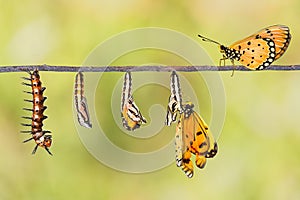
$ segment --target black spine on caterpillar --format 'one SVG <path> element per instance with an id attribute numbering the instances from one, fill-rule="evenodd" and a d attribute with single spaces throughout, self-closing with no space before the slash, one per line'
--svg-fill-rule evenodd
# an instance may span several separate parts
<path id="1" fill-rule="evenodd" d="M 22 109 L 24 110 L 32 112 L 32 117 L 22 117 L 22 118 L 31 120 L 31 124 L 26 124 L 22 123 L 21 125 L 26 126 L 31 126 L 31 130 L 25 131 L 21 131 L 21 133 L 31 133 L 31 138 L 28 139 L 24 141 L 24 143 L 30 141 L 30 140 L 34 140 L 36 144 L 32 152 L 34 155 L 38 147 L 44 148 L 51 156 L 52 154 L 49 149 L 52 143 L 52 136 L 48 133 L 52 133 L 50 131 L 46 131 L 42 129 L 43 124 L 43 120 L 44 120 L 48 117 L 43 114 L 47 108 L 48 107 L 44 106 L 44 102 L 47 98 L 43 96 L 43 93 L 46 88 L 42 86 L 42 82 L 41 84 L 39 73 L 37 69 L 35 69 L 32 73 L 28 72 L 30 76 L 30 78 L 25 77 L 21 77 L 25 80 L 30 81 L 30 83 L 22 83 L 23 85 L 31 87 L 32 91 L 31 92 L 25 91 L 23 92 L 27 93 L 32 94 L 32 100 L 26 99 L 24 99 L 24 101 L 29 102 L 33 104 L 33 108 L 32 109 L 24 108 Z"/>

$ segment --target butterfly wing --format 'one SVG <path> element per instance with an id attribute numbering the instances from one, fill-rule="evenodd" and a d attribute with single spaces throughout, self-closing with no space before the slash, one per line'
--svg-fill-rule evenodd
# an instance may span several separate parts
<path id="1" fill-rule="evenodd" d="M 282 56 L 288 47 L 291 39 L 291 35 L 290 32 L 289 27 L 288 27 L 284 25 L 274 25 L 269 27 L 268 27 L 259 31 L 256 35 L 258 35 L 262 38 L 269 38 L 273 40 L 275 44 L 276 54 L 275 60 Z"/>
<path id="2" fill-rule="evenodd" d="M 284 53 L 288 47 L 291 39 L 290 31 L 288 27 L 284 25 L 274 25 L 263 29 L 252 35 L 242 40 L 236 42 L 229 47 L 229 49 L 234 49 L 240 51 L 240 60 L 241 64 L 251 69 L 262 69 L 270 65 L 274 61 L 281 57 Z M 243 52 L 247 52 L 245 56 Z"/>
<path id="3" fill-rule="evenodd" d="M 197 141 L 194 148 L 199 147 L 198 154 L 207 158 L 211 158 L 215 156 L 217 154 L 218 148 L 217 143 L 214 138 L 211 132 L 208 127 L 208 126 L 205 122 L 202 118 L 200 118 L 202 117 L 195 112 L 193 114 L 197 124 L 199 124 L 198 132 L 196 133 L 196 137 L 195 141 Z"/>
<path id="4" fill-rule="evenodd" d="M 196 165 L 200 168 L 204 168 L 206 164 L 206 158 L 210 158 L 215 156 L 217 152 L 217 144 L 214 139 L 213 136 L 209 130 L 207 125 L 204 121 L 193 109 L 193 104 L 188 103 L 183 106 L 184 113 L 181 114 L 180 119 L 176 128 L 175 145 L 176 143 L 176 162 L 177 166 L 181 168 L 190 179 L 193 175 L 193 165 L 191 161 L 191 154 L 196 154 Z"/>
<path id="5" fill-rule="evenodd" d="M 204 155 L 208 152 L 210 143 L 209 144 L 209 139 L 207 135 L 208 126 L 204 123 L 196 112 L 193 112 L 190 117 L 191 118 L 187 120 L 186 124 L 187 124 L 184 128 L 184 132 L 193 135 L 194 139 L 190 147 L 192 153 L 195 154 Z M 192 129 L 189 127 L 193 127 Z"/>
<path id="6" fill-rule="evenodd" d="M 253 39 L 243 41 L 230 46 L 229 48 L 234 50 L 235 52 L 237 51 L 239 55 L 238 57 L 238 61 L 244 66 L 250 69 L 263 69 L 267 67 L 275 60 L 276 54 L 275 44 L 273 40 L 268 38 L 257 38 L 259 39 L 251 38 Z"/>

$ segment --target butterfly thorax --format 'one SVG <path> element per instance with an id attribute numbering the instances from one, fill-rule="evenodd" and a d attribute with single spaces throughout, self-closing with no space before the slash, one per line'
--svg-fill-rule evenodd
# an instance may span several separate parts
<path id="1" fill-rule="evenodd" d="M 189 102 L 190 103 L 187 103 L 185 104 L 183 109 L 184 111 L 184 118 L 189 118 L 190 115 L 194 112 L 193 107 L 194 109 L 194 104 L 193 104 Z"/>
<path id="2" fill-rule="evenodd" d="M 220 45 L 220 52 L 223 53 L 224 57 L 224 59 L 236 59 L 238 62 L 240 59 L 240 55 L 241 57 L 240 51 L 236 50 L 237 49 L 232 49 L 223 45 Z"/>

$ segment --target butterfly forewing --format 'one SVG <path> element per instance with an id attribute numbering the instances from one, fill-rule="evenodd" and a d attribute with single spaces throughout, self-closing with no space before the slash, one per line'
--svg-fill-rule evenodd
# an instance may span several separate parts
<path id="1" fill-rule="evenodd" d="M 273 40 L 275 44 L 276 51 L 276 55 L 275 60 L 282 56 L 283 54 L 286 50 L 289 45 L 291 38 L 291 36 L 290 31 L 288 27 L 283 25 L 275 25 L 273 26 L 268 27 L 264 29 L 263 29 L 257 33 L 261 38 L 269 38 Z"/>
<path id="2" fill-rule="evenodd" d="M 208 127 L 208 126 L 205 122 L 201 117 L 201 116 L 194 112 L 194 117 L 198 124 L 201 124 L 200 127 L 203 127 L 199 130 L 203 130 L 204 134 L 202 135 L 197 135 L 196 133 L 196 137 L 205 137 L 201 139 L 201 138 L 195 140 L 200 141 L 198 143 L 200 155 L 204 155 L 207 158 L 211 158 L 215 156 L 217 152 L 217 144 L 211 132 Z M 205 141 L 203 142 L 201 144 L 201 141 Z M 204 153 L 201 153 L 202 152 Z"/>
<path id="3" fill-rule="evenodd" d="M 235 46 L 236 46 L 242 43 L 254 40 L 263 38 L 267 38 L 271 39 L 275 43 L 276 55 L 275 60 L 276 60 L 280 57 L 281 57 L 288 47 L 291 39 L 291 36 L 290 31 L 288 27 L 284 25 L 275 25 L 263 29 L 252 35 L 242 40 L 236 42 L 229 47 L 229 48 Z"/>

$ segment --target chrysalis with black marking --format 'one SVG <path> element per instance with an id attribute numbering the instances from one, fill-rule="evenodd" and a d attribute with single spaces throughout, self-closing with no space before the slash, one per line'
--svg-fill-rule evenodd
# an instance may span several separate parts
<path id="1" fill-rule="evenodd" d="M 124 127 L 125 128 L 130 131 L 132 131 L 140 127 L 140 125 L 146 123 L 146 120 L 142 115 L 138 108 L 133 99 L 132 92 L 132 79 L 130 71 L 125 73 L 123 87 L 121 98 L 121 111 L 122 123 Z"/>
<path id="2" fill-rule="evenodd" d="M 170 88 L 171 94 L 169 98 L 169 102 L 167 108 L 167 113 L 165 123 L 168 127 L 169 126 L 174 122 L 176 121 L 177 112 L 182 113 L 182 101 L 180 83 L 179 78 L 176 72 L 174 70 L 171 75 L 170 82 Z"/>
<path id="3" fill-rule="evenodd" d="M 38 147 L 44 148 L 51 156 L 52 154 L 49 149 L 52 143 L 52 136 L 48 133 L 52 132 L 48 131 L 42 129 L 43 125 L 43 121 L 48 117 L 43 114 L 47 107 L 45 105 L 44 107 L 44 102 L 47 98 L 43 96 L 43 93 L 46 88 L 42 86 L 42 82 L 41 84 L 39 73 L 37 69 L 35 69 L 32 73 L 28 72 L 30 76 L 30 78 L 25 77 L 21 77 L 25 80 L 30 81 L 30 83 L 21 83 L 24 85 L 31 87 L 31 92 L 25 91 L 24 92 L 32 95 L 32 100 L 26 99 L 24 99 L 24 101 L 32 103 L 33 107 L 32 109 L 24 108 L 24 110 L 32 112 L 32 117 L 24 117 L 22 118 L 31 120 L 31 124 L 22 123 L 23 126 L 30 126 L 32 130 L 26 131 L 21 131 L 21 133 L 30 133 L 32 137 L 24 141 L 24 143 L 33 140 L 35 141 L 36 145 L 32 152 L 34 155 Z"/>
<path id="4" fill-rule="evenodd" d="M 84 95 L 84 76 L 82 72 L 78 72 L 76 75 L 75 80 L 75 86 L 74 99 L 74 103 L 77 115 L 78 123 L 82 126 L 86 128 L 92 128 L 92 125 L 90 121 L 90 117 L 88 107 L 87 100 L 85 96 Z"/>

